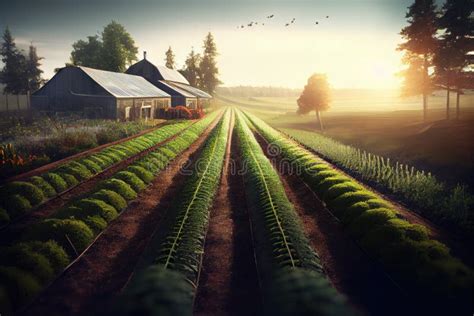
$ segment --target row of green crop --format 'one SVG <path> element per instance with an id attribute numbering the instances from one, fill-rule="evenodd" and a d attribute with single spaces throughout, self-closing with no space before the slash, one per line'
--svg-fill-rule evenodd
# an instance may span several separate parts
<path id="1" fill-rule="evenodd" d="M 326 204 L 330 211 L 339 218 L 347 230 L 372 257 L 380 261 L 392 277 L 409 293 L 421 298 L 443 298 L 437 302 L 458 300 L 464 303 L 470 302 L 465 300 L 473 283 L 473 272 L 459 260 L 451 255 L 447 246 L 430 238 L 428 229 L 420 225 L 412 224 L 405 220 L 393 205 L 379 195 L 367 189 L 352 178 L 333 168 L 327 163 L 271 127 L 256 117 L 247 113 L 247 117 L 251 120 L 254 126 L 270 143 L 279 148 L 282 156 L 301 172 L 301 177 Z"/>
<path id="2" fill-rule="evenodd" d="M 117 303 L 112 314 L 117 315 L 191 315 L 194 297 L 201 265 L 201 258 L 204 251 L 204 241 L 207 230 L 210 208 L 221 177 L 230 120 L 230 111 L 227 111 L 219 124 L 209 137 L 205 144 L 191 176 L 186 180 L 180 193 L 180 197 L 171 209 L 170 225 L 164 234 L 156 237 L 158 246 L 153 252 L 155 256 L 154 263 L 136 275 L 126 289 L 124 294 Z"/>
<path id="3" fill-rule="evenodd" d="M 322 156 L 340 167 L 353 173 L 365 181 L 374 182 L 413 206 L 426 217 L 438 222 L 459 227 L 469 234 L 474 234 L 474 198 L 464 186 L 459 185 L 450 190 L 430 173 L 425 173 L 407 165 L 392 161 L 386 158 L 346 145 L 318 133 L 289 129 L 281 129 L 284 133 L 312 149 Z"/>
<path id="4" fill-rule="evenodd" d="M 56 168 L 39 176 L 34 176 L 29 178 L 24 181 L 17 181 L 9 183 L 0 188 L 0 226 L 8 224 L 11 220 L 21 216 L 48 199 L 54 197 L 60 193 L 101 172 L 108 167 L 151 147 L 175 135 L 185 129 L 192 123 L 188 121 L 166 125 L 153 131 L 122 143 L 110 146 L 100 151 L 63 164 Z"/>
<path id="5" fill-rule="evenodd" d="M 50 218 L 42 220 L 26 228 L 19 238 L 9 246 L 0 250 L 2 254 L 0 261 L 0 312 L 5 313 L 11 312 L 30 300 L 43 286 L 54 278 L 70 261 L 87 248 L 101 231 L 126 208 L 129 202 L 137 198 L 137 194 L 141 191 L 178 155 L 196 141 L 214 119 L 218 113 L 214 112 L 191 126 L 178 137 L 172 140 L 136 161 L 125 169 L 116 173 L 108 179 L 101 181 L 90 193 L 70 203 L 58 211 Z"/>
<path id="6" fill-rule="evenodd" d="M 344 299 L 331 285 L 325 275 L 318 256 L 311 246 L 304 234 L 303 228 L 294 207 L 288 199 L 278 174 L 264 154 L 248 126 L 243 114 L 239 112 L 236 128 L 241 152 L 242 162 L 246 169 L 244 175 L 245 187 L 248 203 L 254 211 L 250 212 L 254 234 L 258 268 L 262 278 L 265 312 L 270 315 L 349 315 L 353 314 Z"/>

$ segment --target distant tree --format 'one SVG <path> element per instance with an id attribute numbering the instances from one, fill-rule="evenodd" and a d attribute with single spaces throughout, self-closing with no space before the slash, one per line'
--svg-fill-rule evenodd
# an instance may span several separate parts
<path id="1" fill-rule="evenodd" d="M 3 68 L 0 73 L 0 82 L 5 85 L 3 91 L 4 94 L 14 94 L 18 95 L 25 92 L 25 87 L 27 86 L 25 72 L 26 59 L 22 52 L 17 47 L 13 37 L 8 27 L 4 30 L 3 41 L 0 47 L 0 55 L 2 56 Z M 17 96 L 17 105 L 19 109 L 19 99 Z M 8 102 L 7 104 L 7 111 L 8 109 Z"/>
<path id="2" fill-rule="evenodd" d="M 119 72 L 124 72 L 127 66 L 137 60 L 138 49 L 135 45 L 135 41 L 122 25 L 113 20 L 104 29 L 102 33 L 102 61 L 104 70 Z"/>
<path id="3" fill-rule="evenodd" d="M 86 40 L 79 40 L 73 44 L 73 50 L 71 53 L 71 62 L 73 65 L 82 66 L 101 69 L 102 68 L 102 43 L 97 34 L 93 36 L 88 36 Z"/>
<path id="4" fill-rule="evenodd" d="M 321 116 L 320 112 L 325 111 L 329 109 L 330 95 L 330 90 L 326 75 L 322 74 L 313 74 L 308 80 L 307 84 L 304 89 L 301 95 L 297 101 L 298 107 L 297 114 L 307 114 L 312 111 L 315 111 L 321 130 L 324 130 Z"/>
<path id="5" fill-rule="evenodd" d="M 203 56 L 200 62 L 199 67 L 199 71 L 201 75 L 199 82 L 199 86 L 204 90 L 211 94 L 214 94 L 216 88 L 221 82 L 218 78 L 219 71 L 218 71 L 216 59 L 217 55 L 218 55 L 216 45 L 213 37 L 210 31 L 205 38 L 203 47 L 204 49 Z"/>
<path id="6" fill-rule="evenodd" d="M 175 67 L 175 56 L 171 48 L 171 46 L 170 45 L 168 49 L 165 53 L 165 65 L 167 68 L 174 69 Z"/>
<path id="7" fill-rule="evenodd" d="M 471 0 L 447 0 L 442 9 L 442 14 L 438 21 L 438 26 L 440 30 L 439 45 L 434 58 L 436 83 L 447 89 L 446 114 L 449 120 L 450 100 L 450 91 L 454 88 L 457 94 L 456 103 L 456 117 L 459 118 L 459 94 L 462 93 L 462 88 L 467 77 L 464 74 L 469 66 L 473 61 L 468 57 L 468 53 L 474 49 L 474 20 L 472 17 L 474 9 L 474 2 Z"/>
<path id="8" fill-rule="evenodd" d="M 433 87 L 432 80 L 429 74 L 429 69 L 432 65 L 433 55 L 436 49 L 436 40 L 435 36 L 437 31 L 436 22 L 436 7 L 433 0 L 416 0 L 408 9 L 406 16 L 409 25 L 402 29 L 401 34 L 405 41 L 404 43 L 400 44 L 398 49 L 405 52 L 404 62 L 409 66 L 407 70 L 400 73 L 405 77 L 405 81 L 403 95 L 423 95 L 423 116 L 426 120 L 427 110 L 428 96 L 432 91 Z"/>
<path id="9" fill-rule="evenodd" d="M 199 66 L 201 58 L 200 55 L 195 53 L 193 48 L 187 58 L 185 62 L 185 64 L 183 68 L 180 72 L 189 82 L 191 86 L 198 86 L 199 81 L 200 77 L 200 71 Z"/>
<path id="10" fill-rule="evenodd" d="M 27 89 L 29 93 L 33 92 L 39 89 L 39 88 L 43 82 L 42 76 L 41 76 L 43 72 L 40 68 L 41 64 L 40 61 L 45 58 L 37 56 L 37 51 L 36 47 L 30 44 L 28 57 L 26 61 L 26 73 L 28 85 L 27 83 Z"/>
<path id="11" fill-rule="evenodd" d="M 119 72 L 124 72 L 127 66 L 137 60 L 138 49 L 135 45 L 135 41 L 127 31 L 124 26 L 114 20 L 104 27 L 100 38 L 96 35 L 87 37 L 87 40 L 79 40 L 73 44 L 73 50 L 71 53 L 71 63 L 75 65 L 83 66 L 105 70 Z"/>

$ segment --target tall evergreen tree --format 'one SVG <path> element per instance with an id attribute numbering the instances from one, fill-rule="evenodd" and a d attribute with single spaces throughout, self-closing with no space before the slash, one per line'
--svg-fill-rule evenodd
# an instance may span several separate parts
<path id="1" fill-rule="evenodd" d="M 4 66 L 0 73 L 0 82 L 5 85 L 3 91 L 4 94 L 14 94 L 18 95 L 25 92 L 27 84 L 25 73 L 25 68 L 26 58 L 17 47 L 13 37 L 8 27 L 4 31 L 2 44 L 0 48 L 0 53 Z M 17 96 L 17 105 L 19 109 L 19 100 Z"/>
<path id="2" fill-rule="evenodd" d="M 192 49 L 187 58 L 185 62 L 185 64 L 182 70 L 180 71 L 183 75 L 189 82 L 191 86 L 197 86 L 199 85 L 200 73 L 199 64 L 201 59 L 200 55 L 195 53 L 194 49 Z"/>
<path id="3" fill-rule="evenodd" d="M 216 59 L 217 55 L 218 55 L 216 45 L 213 37 L 210 31 L 205 38 L 203 47 L 204 49 L 203 56 L 200 62 L 199 67 L 201 76 L 200 80 L 200 87 L 204 90 L 211 94 L 213 94 L 216 88 L 221 82 L 218 78 L 219 71 L 218 71 Z"/>
<path id="4" fill-rule="evenodd" d="M 40 61 L 45 58 L 37 56 L 37 51 L 36 47 L 31 44 L 29 47 L 29 52 L 28 57 L 26 63 L 26 74 L 28 83 L 27 88 L 28 92 L 30 93 L 38 90 L 43 81 L 41 76 L 43 72 L 40 68 L 41 64 Z"/>
<path id="5" fill-rule="evenodd" d="M 456 102 L 456 117 L 459 118 L 459 94 L 462 93 L 462 88 L 466 77 L 464 73 L 466 69 L 473 61 L 469 59 L 468 53 L 474 49 L 474 20 L 473 16 L 474 4 L 473 0 L 447 0 L 442 9 L 442 14 L 438 21 L 438 25 L 440 30 L 439 45 L 434 58 L 436 79 L 437 83 L 447 89 L 446 113 L 449 120 L 450 100 L 450 92 L 453 88 L 457 95 Z"/>
<path id="6" fill-rule="evenodd" d="M 171 48 L 171 46 L 170 45 L 168 49 L 165 53 L 165 65 L 166 67 L 171 69 L 175 69 L 175 56 Z"/>
<path id="7" fill-rule="evenodd" d="M 399 50 L 405 51 L 405 56 L 404 61 L 409 67 L 401 73 L 405 76 L 404 95 L 415 95 L 422 94 L 423 98 L 423 116 L 426 120 L 428 97 L 433 88 L 432 80 L 429 74 L 429 70 L 432 65 L 434 53 L 436 49 L 436 40 L 435 36 L 437 31 L 436 22 L 436 7 L 433 0 L 416 0 L 408 9 L 406 16 L 409 25 L 402 29 L 401 34 L 406 41 L 399 45 Z"/>

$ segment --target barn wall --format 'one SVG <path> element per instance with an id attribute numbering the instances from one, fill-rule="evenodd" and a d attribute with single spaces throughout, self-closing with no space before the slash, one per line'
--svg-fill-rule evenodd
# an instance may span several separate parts
<path id="1" fill-rule="evenodd" d="M 58 73 L 41 89 L 33 94 L 31 106 L 33 111 L 37 111 L 59 113 L 75 113 L 93 118 L 99 118 L 116 119 L 116 99 L 78 68 L 72 67 L 68 67 L 63 69 Z"/>

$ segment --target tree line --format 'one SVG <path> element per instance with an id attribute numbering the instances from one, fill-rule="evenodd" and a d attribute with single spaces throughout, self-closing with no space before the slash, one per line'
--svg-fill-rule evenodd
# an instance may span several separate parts
<path id="1" fill-rule="evenodd" d="M 434 0 L 415 0 L 413 4 L 409 6 L 406 15 L 408 26 L 404 27 L 400 33 L 405 42 L 399 45 L 398 49 L 404 52 L 403 62 L 408 66 L 400 73 L 404 78 L 402 90 L 404 96 L 423 95 L 423 116 L 426 120 L 428 101 L 428 96 L 436 89 L 443 89 L 447 90 L 446 105 L 446 118 L 450 119 L 450 92 L 456 93 L 456 118 L 459 118 L 460 109 L 459 100 L 464 89 L 474 89 L 474 55 L 468 53 L 474 51 L 474 19 L 473 15 L 474 1 L 470 0 L 447 0 L 441 8 L 437 7 Z"/>
<path id="2" fill-rule="evenodd" d="M 212 94 L 215 93 L 217 86 L 222 83 L 218 77 L 219 72 L 216 59 L 218 55 L 217 49 L 213 35 L 209 32 L 205 38 L 203 44 L 203 51 L 202 55 L 195 52 L 193 47 L 187 57 L 182 68 L 178 70 L 189 82 L 191 86 L 195 86 Z M 174 52 L 170 46 L 165 53 L 165 66 L 172 69 L 176 69 Z"/>
<path id="3" fill-rule="evenodd" d="M 19 110 L 19 95 L 24 94 L 28 95 L 38 89 L 43 82 L 42 75 L 43 72 L 40 68 L 41 63 L 40 62 L 43 58 L 38 56 L 36 47 L 31 42 L 27 53 L 23 50 L 18 48 L 12 35 L 9 28 L 7 26 L 2 37 L 3 40 L 0 46 L 0 54 L 2 62 L 4 66 L 0 71 L 0 83 L 4 84 L 3 91 L 4 95 L 10 94 L 17 95 L 17 105 Z M 7 102 L 6 105 L 8 111 L 8 98 L 6 98 Z"/>
<path id="4" fill-rule="evenodd" d="M 71 64 L 79 66 L 83 66 L 110 71 L 119 72 L 124 72 L 131 64 L 137 60 L 138 49 L 132 36 L 126 31 L 125 27 L 114 20 L 104 27 L 101 35 L 88 36 L 85 40 L 76 41 L 73 45 L 73 49 L 71 53 Z M 195 53 L 193 48 L 186 59 L 183 67 L 179 70 L 192 86 L 196 86 L 210 93 L 214 93 L 217 86 L 221 83 L 218 77 L 219 72 L 217 66 L 216 58 L 218 54 L 214 38 L 209 32 L 204 40 L 202 55 Z M 170 46 L 165 53 L 165 66 L 171 69 L 176 69 L 174 52 Z"/>

